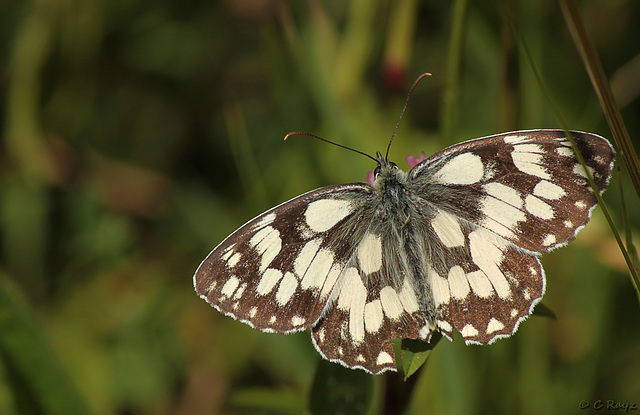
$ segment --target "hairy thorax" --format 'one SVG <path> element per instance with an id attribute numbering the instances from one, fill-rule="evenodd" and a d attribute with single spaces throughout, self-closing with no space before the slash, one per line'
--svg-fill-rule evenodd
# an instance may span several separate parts
<path id="1" fill-rule="evenodd" d="M 373 184 L 375 196 L 375 218 L 379 220 L 391 221 L 387 224 L 395 228 L 401 235 L 403 227 L 404 229 L 413 216 L 415 218 L 418 201 L 409 188 L 408 177 L 408 173 L 398 168 L 394 163 L 390 162 L 383 158 L 378 159 L 379 165 L 374 173 L 376 178 Z"/>

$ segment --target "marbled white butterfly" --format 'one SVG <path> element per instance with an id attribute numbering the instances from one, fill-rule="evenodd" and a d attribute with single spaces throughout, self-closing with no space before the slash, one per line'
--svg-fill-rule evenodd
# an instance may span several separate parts
<path id="1" fill-rule="evenodd" d="M 323 187 L 294 198 L 254 218 L 221 242 L 200 265 L 193 278 L 197 293 L 219 311 L 264 332 L 289 333 L 311 328 L 314 346 L 325 359 L 374 373 L 397 369 L 391 338 L 429 339 L 436 330 L 452 340 L 454 329 L 462 334 L 467 344 L 488 344 L 502 337 L 511 336 L 544 295 L 546 278 L 538 256 L 569 243 L 586 224 L 598 201 L 564 131 L 560 130 L 531 130 L 505 133 L 464 142 L 442 150 L 405 172 L 378 153 L 374 184 L 355 183 Z M 571 132 L 600 193 L 608 186 L 615 155 L 607 139 L 590 133 Z"/>

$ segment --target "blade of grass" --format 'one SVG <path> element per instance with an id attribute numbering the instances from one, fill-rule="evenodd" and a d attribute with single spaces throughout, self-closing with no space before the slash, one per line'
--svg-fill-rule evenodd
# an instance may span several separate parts
<path id="1" fill-rule="evenodd" d="M 245 195 L 247 195 L 250 205 L 255 206 L 261 206 L 265 205 L 267 201 L 266 188 L 256 160 L 254 154 L 247 130 L 243 111 L 239 103 L 230 103 L 225 109 L 225 119 L 229 136 L 229 143 L 233 156 L 244 190 Z"/>
<path id="2" fill-rule="evenodd" d="M 587 178 L 592 188 L 604 215 L 623 255 L 630 273 L 631 278 L 637 293 L 640 301 L 640 279 L 638 275 L 638 271 L 627 250 L 617 229 L 609 211 L 587 167 L 583 157 L 576 144 L 562 115 L 562 113 L 536 65 L 525 41 L 515 29 L 510 17 L 508 16 L 513 32 L 520 44 L 539 83 L 562 128 L 564 129 L 571 144 L 575 154 L 580 163 L 585 169 Z"/>
<path id="3" fill-rule="evenodd" d="M 2 241 L 7 269 L 15 275 L 19 275 L 33 297 L 42 299 L 44 295 L 44 246 L 46 238 L 47 188 L 46 183 L 54 177 L 56 170 L 40 127 L 40 102 L 42 91 L 42 74 L 55 42 L 55 26 L 58 10 L 56 4 L 36 2 L 29 13 L 25 15 L 17 30 L 8 68 L 11 80 L 7 92 L 6 130 L 2 139 L 6 149 L 6 159 L 11 160 L 17 174 L 9 182 L 5 181 L 0 203 L 0 225 L 3 229 Z"/>
<path id="4" fill-rule="evenodd" d="M 586 32 L 574 0 L 558 0 L 568 27 L 585 67 L 611 130 L 619 152 L 636 190 L 636 194 L 640 197 L 640 162 L 634 148 L 607 79 L 605 75 L 598 55 Z M 640 302 L 640 281 L 637 268 L 628 251 L 635 252 L 636 250 L 630 237 L 627 238 L 628 250 L 625 247 L 617 231 L 613 232 L 627 263 L 637 295 Z M 606 206 L 602 205 L 603 211 L 613 231 L 612 221 Z M 596 193 L 601 204 L 601 197 Z M 589 174 L 589 181 L 593 182 Z"/>
<path id="5" fill-rule="evenodd" d="M 365 71 L 370 62 L 374 45 L 375 33 L 378 29 L 375 24 L 375 19 L 379 3 L 366 0 L 355 0 L 348 3 L 348 14 L 346 18 L 346 26 L 337 51 L 336 59 L 333 73 L 336 91 L 341 99 L 350 99 L 362 89 L 361 83 L 364 78 Z"/>
<path id="6" fill-rule="evenodd" d="M 573 37 L 574 41 L 597 95 L 619 151 L 628 171 L 637 194 L 640 198 L 640 162 L 631 141 L 627 130 L 602 67 L 599 57 L 586 32 L 574 0 L 558 0 L 568 27 Z"/>
<path id="7" fill-rule="evenodd" d="M 394 93 L 404 92 L 405 85 L 404 84 L 406 71 L 408 67 L 414 47 L 414 39 L 416 28 L 417 0 L 402 0 L 390 4 L 389 32 L 384 49 L 384 69 L 388 76 L 398 77 L 393 80 L 392 88 L 397 88 Z M 386 82 L 390 82 L 389 78 Z"/>
<path id="8" fill-rule="evenodd" d="M 625 238 L 628 250 L 632 260 L 637 270 L 638 258 L 638 252 L 634 244 L 632 239 L 633 235 L 629 218 L 627 208 L 624 197 L 624 188 L 622 184 L 620 168 L 617 169 L 618 176 L 618 180 L 621 204 L 622 212 L 623 227 L 625 232 Z M 638 296 L 638 300 L 640 303 L 640 290 L 635 289 Z"/>
<path id="9" fill-rule="evenodd" d="M 454 133 L 453 126 L 457 124 L 458 115 L 457 112 L 458 104 L 457 99 L 459 92 L 460 65 L 463 45 L 464 43 L 464 34 L 468 0 L 456 0 L 453 5 L 452 10 L 452 23 L 450 40 L 448 50 L 447 70 L 444 87 L 441 118 L 442 135 L 446 143 L 449 142 Z"/>
<path id="10" fill-rule="evenodd" d="M 55 169 L 43 143 L 43 135 L 39 127 L 39 102 L 41 91 L 42 73 L 55 41 L 55 28 L 53 23 L 58 12 L 52 4 L 36 3 L 33 11 L 25 17 L 17 32 L 14 47 L 12 51 L 9 69 L 11 76 L 11 81 L 9 85 L 7 105 L 7 127 L 5 141 L 7 152 L 16 163 L 22 174 L 31 182 L 38 184 L 54 175 Z"/>

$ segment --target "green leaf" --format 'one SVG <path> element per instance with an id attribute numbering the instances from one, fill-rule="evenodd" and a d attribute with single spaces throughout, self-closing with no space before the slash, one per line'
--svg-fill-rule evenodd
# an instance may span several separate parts
<path id="1" fill-rule="evenodd" d="M 438 332 L 434 332 L 429 342 L 417 339 L 403 339 L 400 341 L 393 340 L 395 354 L 399 372 L 404 373 L 405 380 L 416 372 L 422 365 L 426 363 L 431 352 L 442 338 L 442 334 Z"/>
<path id="2" fill-rule="evenodd" d="M 309 404 L 310 414 L 366 414 L 372 403 L 374 387 L 374 380 L 373 376 L 361 370 L 351 370 L 334 363 L 321 359 L 314 378 Z"/>

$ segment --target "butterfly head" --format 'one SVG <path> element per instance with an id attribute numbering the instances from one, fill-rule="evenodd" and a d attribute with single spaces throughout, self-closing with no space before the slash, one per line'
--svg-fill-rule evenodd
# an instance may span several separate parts
<path id="1" fill-rule="evenodd" d="M 376 158 L 377 166 L 373 173 L 373 186 L 378 189 L 391 186 L 404 184 L 407 180 L 407 173 L 402 170 L 393 162 L 389 161 L 386 157 L 379 153 L 378 153 Z"/>

